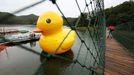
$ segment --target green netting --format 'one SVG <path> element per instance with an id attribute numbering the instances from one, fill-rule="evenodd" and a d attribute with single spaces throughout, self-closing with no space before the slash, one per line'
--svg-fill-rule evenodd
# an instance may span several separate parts
<path id="1" fill-rule="evenodd" d="M 116 31 L 114 31 L 113 35 L 116 40 L 120 42 L 123 46 L 127 48 L 129 53 L 132 55 L 134 55 L 134 22 L 126 22 L 128 23 L 124 23 L 116 26 Z"/>
<path id="2" fill-rule="evenodd" d="M 72 60 L 71 53 L 70 51 L 67 55 L 69 56 L 59 55 L 55 55 L 57 54 L 50 55 L 43 52 L 42 53 L 36 52 L 36 50 L 31 49 L 21 45 L 18 47 L 24 48 L 24 49 L 34 53 L 41 56 L 42 63 L 39 67 L 35 72 L 35 75 L 48 75 L 52 74 L 57 75 L 80 75 L 78 74 L 87 75 L 104 75 L 105 54 L 105 21 L 104 4 L 104 0 L 84 0 L 85 2 L 85 6 L 84 10 L 82 10 L 77 0 L 75 0 L 75 2 L 78 8 L 79 14 L 80 15 L 76 20 L 74 23 L 70 23 L 67 18 L 62 11 L 59 6 L 56 2 L 56 0 L 49 0 L 55 5 L 62 15 L 64 19 L 64 20 L 67 24 L 68 28 L 69 27 L 76 32 L 77 36 L 77 39 L 72 49 L 73 50 L 77 51 L 75 55 L 77 55 Z M 61 73 L 57 72 L 60 71 L 57 67 L 57 69 L 52 69 L 52 72 L 47 74 L 46 71 L 47 71 L 51 68 L 49 67 L 48 67 L 44 64 L 49 64 L 55 66 L 56 68 L 56 65 L 54 65 L 51 63 L 48 62 L 53 61 L 51 58 L 57 61 L 52 63 L 58 64 L 60 65 L 58 62 L 62 63 L 62 64 L 66 63 L 65 64 L 70 62 L 72 63 L 70 67 L 67 68 L 70 69 L 62 73 L 60 72 Z M 37 3 L 31 4 L 31 5 L 16 11 L 13 13 L 17 13 L 34 6 L 46 0 L 42 0 Z M 55 51 L 55 53 L 62 44 L 66 38 L 65 37 L 64 39 L 59 46 Z M 11 17 L 9 16 L 5 16 L 4 19 Z M 58 60 L 61 59 L 63 60 Z M 45 65 L 45 69 L 44 67 Z"/>

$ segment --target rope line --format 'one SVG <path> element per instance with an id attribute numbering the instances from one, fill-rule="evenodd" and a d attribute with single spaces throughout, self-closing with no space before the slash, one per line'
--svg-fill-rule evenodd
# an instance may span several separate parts
<path id="1" fill-rule="evenodd" d="M 93 54 L 90 50 L 85 42 L 80 36 L 78 32 L 77 32 L 75 28 L 72 27 L 65 16 L 60 9 L 57 3 L 55 3 L 58 9 L 65 19 L 71 29 L 74 29 L 78 37 L 81 41 L 81 43 L 82 41 L 87 49 L 88 50 L 89 50 L 94 59 L 97 63 L 98 65 L 98 63 L 94 56 L 93 55 Z M 65 37 L 65 39 L 66 39 L 66 38 Z"/>

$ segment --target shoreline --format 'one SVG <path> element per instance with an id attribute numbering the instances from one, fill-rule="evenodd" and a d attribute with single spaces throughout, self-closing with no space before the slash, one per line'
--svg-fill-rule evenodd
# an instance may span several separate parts
<path id="1" fill-rule="evenodd" d="M 5 27 L 16 26 L 14 27 L 21 26 L 35 26 L 37 25 L 29 24 L 0 24 L 0 27 Z"/>

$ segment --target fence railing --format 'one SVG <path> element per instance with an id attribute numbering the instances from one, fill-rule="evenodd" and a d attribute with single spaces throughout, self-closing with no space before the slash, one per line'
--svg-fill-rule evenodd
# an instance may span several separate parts
<path id="1" fill-rule="evenodd" d="M 116 31 L 113 32 L 113 34 L 114 38 L 118 41 L 126 48 L 127 48 L 127 49 L 130 54 L 130 55 L 134 55 L 134 33 L 133 35 L 134 31 L 134 22 L 126 22 L 128 23 L 124 23 L 120 25 L 117 25 L 116 27 Z"/>

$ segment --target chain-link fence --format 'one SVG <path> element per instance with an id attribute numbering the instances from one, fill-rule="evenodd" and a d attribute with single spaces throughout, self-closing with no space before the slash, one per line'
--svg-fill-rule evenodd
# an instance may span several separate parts
<path id="1" fill-rule="evenodd" d="M 134 55 L 134 22 L 127 22 L 120 25 L 117 25 L 116 27 L 116 31 L 114 31 L 113 35 L 115 38 L 116 40 L 117 38 L 117 42 L 118 41 L 125 47 L 126 47 L 131 55 Z"/>
<path id="2" fill-rule="evenodd" d="M 31 49 L 21 45 L 19 47 L 23 48 L 26 50 L 34 53 L 41 56 L 41 61 L 42 63 L 37 70 L 36 69 L 35 75 L 47 75 L 47 73 L 46 73 L 50 68 L 45 65 L 45 64 L 49 64 L 55 66 L 57 66 L 50 63 L 48 62 L 52 61 L 51 58 L 52 57 L 56 60 L 55 64 L 60 61 L 62 64 L 62 62 L 65 63 L 71 62 L 72 63 L 70 67 L 67 67 L 70 69 L 61 73 L 55 73 L 61 70 L 57 69 L 50 69 L 53 71 L 50 73 L 48 73 L 48 75 L 52 74 L 57 75 L 78 75 L 103 75 L 104 73 L 105 55 L 105 21 L 104 4 L 104 0 L 84 0 L 85 2 L 85 6 L 84 10 L 81 9 L 79 4 L 77 0 L 75 0 L 79 13 L 80 16 L 77 18 L 75 22 L 71 23 L 69 22 L 67 18 L 62 11 L 59 6 L 56 0 L 50 0 L 57 8 L 62 15 L 67 26 L 69 27 L 76 32 L 77 36 L 76 42 L 72 48 L 73 51 L 75 51 L 75 58 L 72 58 L 71 55 L 72 53 L 70 52 L 66 55 L 68 56 L 61 55 L 57 55 L 55 54 L 51 55 L 44 53 L 45 52 L 40 53 L 35 50 Z M 25 10 L 41 3 L 48 0 L 42 0 L 38 2 L 30 5 L 14 12 L 14 14 Z M 57 51 L 59 47 L 60 47 L 71 31 L 66 36 L 59 46 L 56 51 Z M 11 18 L 10 17 L 10 16 L 4 16 L 3 19 Z M 63 60 L 58 60 L 58 59 L 62 59 Z M 45 66 L 46 68 L 43 67 Z M 64 61 L 66 62 L 63 62 Z M 77 72 L 79 73 L 76 73 Z"/>

